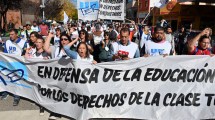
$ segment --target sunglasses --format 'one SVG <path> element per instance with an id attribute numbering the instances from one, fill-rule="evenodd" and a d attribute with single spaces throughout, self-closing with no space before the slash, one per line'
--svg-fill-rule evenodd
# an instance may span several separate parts
<path id="1" fill-rule="evenodd" d="M 85 35 L 85 33 L 81 33 L 79 34 Z"/>
<path id="2" fill-rule="evenodd" d="M 69 39 L 65 38 L 61 38 L 61 42 L 63 40 L 67 41 Z"/>
<path id="3" fill-rule="evenodd" d="M 105 35 L 103 36 L 110 36 L 107 34 Z"/>
<path id="4" fill-rule="evenodd" d="M 29 24 L 25 25 L 28 26 L 32 26 Z"/>

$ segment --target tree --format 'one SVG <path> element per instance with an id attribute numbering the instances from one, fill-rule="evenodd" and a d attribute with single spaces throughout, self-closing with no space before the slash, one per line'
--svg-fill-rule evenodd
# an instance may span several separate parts
<path id="1" fill-rule="evenodd" d="M 58 21 L 62 21 L 63 19 L 63 11 L 65 11 L 69 17 L 69 18 L 76 19 L 77 19 L 77 10 L 76 10 L 74 5 L 69 1 L 71 0 L 46 0 L 45 7 L 45 13 L 46 19 L 50 19 Z"/>
<path id="2" fill-rule="evenodd" d="M 46 0 L 45 5 L 45 10 L 44 8 L 46 19 L 52 19 L 52 20 L 58 15 L 60 15 L 58 14 L 62 11 L 63 7 L 63 3 L 62 0 Z"/>
<path id="3" fill-rule="evenodd" d="M 79 19 L 78 18 L 78 15 L 77 10 L 73 4 L 74 3 L 72 3 L 68 0 L 64 0 L 64 5 L 63 10 L 66 12 L 70 19 L 71 18 L 75 20 Z M 62 16 L 63 18 L 63 14 L 61 14 Z"/>
<path id="4" fill-rule="evenodd" d="M 7 12 L 9 9 L 12 10 L 16 10 L 21 8 L 21 1 L 23 0 L 0 0 L 0 29 L 1 31 L 6 29 L 7 21 L 6 16 Z M 3 27 L 2 25 L 3 23 Z"/>
<path id="5" fill-rule="evenodd" d="M 41 0 L 36 1 L 34 0 L 35 1 L 29 0 L 22 0 L 21 7 L 21 13 L 24 14 L 30 14 L 35 16 L 35 20 L 39 21 L 38 20 L 40 19 L 41 15 L 40 10 L 41 10 L 40 6 L 41 4 Z"/>

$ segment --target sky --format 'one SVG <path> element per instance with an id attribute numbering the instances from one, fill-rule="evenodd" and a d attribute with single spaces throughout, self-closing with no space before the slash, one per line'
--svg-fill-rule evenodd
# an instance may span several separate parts
<path id="1" fill-rule="evenodd" d="M 69 0 L 76 6 L 77 6 L 77 0 Z"/>

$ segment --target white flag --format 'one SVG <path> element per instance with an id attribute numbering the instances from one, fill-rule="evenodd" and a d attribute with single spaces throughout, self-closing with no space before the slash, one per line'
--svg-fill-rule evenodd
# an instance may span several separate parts
<path id="1" fill-rule="evenodd" d="M 67 23 L 69 19 L 69 18 L 65 11 L 64 12 L 64 24 L 68 24 Z"/>
<path id="2" fill-rule="evenodd" d="M 150 7 L 156 7 L 161 8 L 170 1 L 168 0 L 151 0 L 150 3 Z"/>

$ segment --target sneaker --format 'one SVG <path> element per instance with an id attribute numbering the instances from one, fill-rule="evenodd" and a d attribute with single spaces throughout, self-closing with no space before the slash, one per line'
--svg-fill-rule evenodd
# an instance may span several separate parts
<path id="1" fill-rule="evenodd" d="M 54 116 L 52 116 L 50 114 L 49 119 L 50 120 L 56 120 L 58 118 Z"/>
<path id="2" fill-rule="evenodd" d="M 13 103 L 13 106 L 18 106 L 19 102 L 20 101 L 15 99 Z"/>
<path id="3" fill-rule="evenodd" d="M 8 96 L 8 94 L 2 94 L 1 99 L 2 100 L 6 100 Z"/>
<path id="4" fill-rule="evenodd" d="M 61 118 L 61 115 L 56 113 L 51 112 L 49 118 L 49 120 L 56 120 L 57 118 Z"/>
<path id="5" fill-rule="evenodd" d="M 44 114 L 44 108 L 42 107 L 40 107 L 40 116 L 43 116 Z"/>

